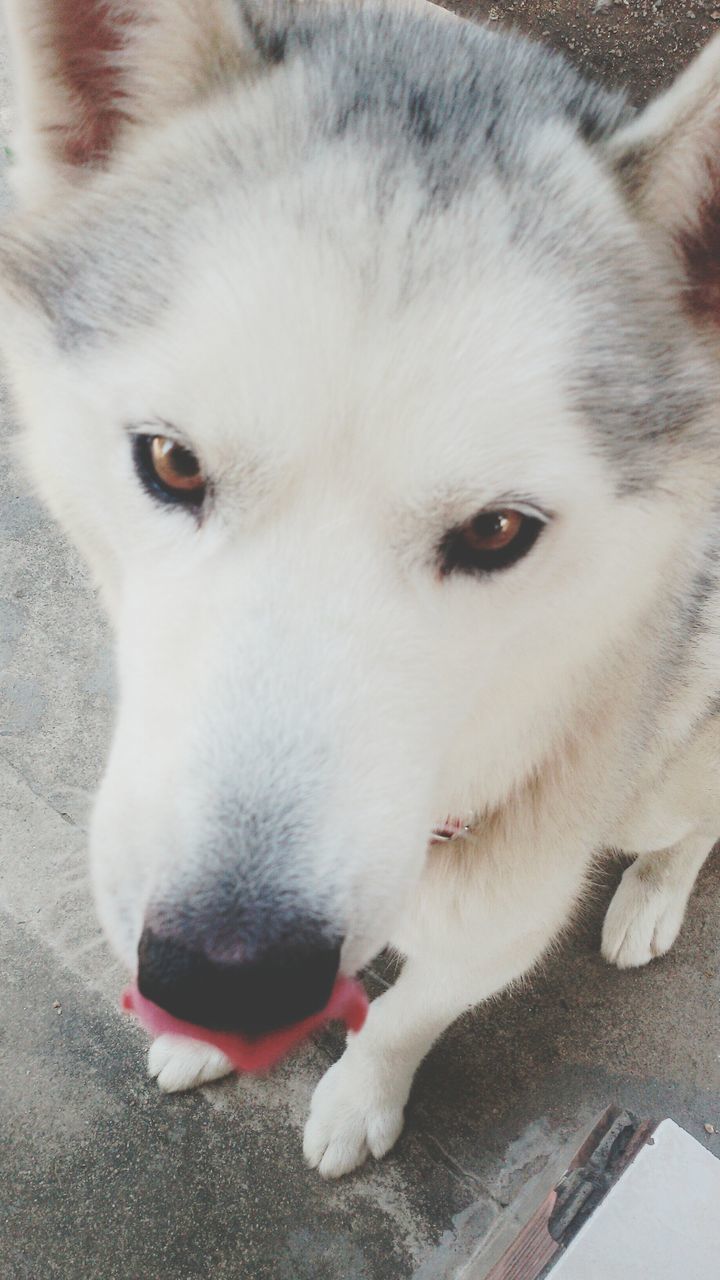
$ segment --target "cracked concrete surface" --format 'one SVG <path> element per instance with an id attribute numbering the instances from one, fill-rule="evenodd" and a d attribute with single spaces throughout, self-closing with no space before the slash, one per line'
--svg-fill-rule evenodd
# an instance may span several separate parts
<path id="1" fill-rule="evenodd" d="M 628 87 L 633 101 L 640 104 L 669 83 L 680 68 L 687 64 L 698 49 L 720 30 L 720 6 L 716 0 L 501 0 L 448 0 L 445 6 L 464 15 L 524 31 L 562 52 L 583 71 L 606 83 Z"/>
<path id="2" fill-rule="evenodd" d="M 81 565 L 36 504 L 13 456 L 11 411 L 1 400 L 0 611 L 0 842 L 0 1279 L 61 1277 L 65 1280 L 202 1280 L 210 1276 L 278 1280 L 481 1280 L 483 1240 L 524 1196 L 553 1180 L 566 1147 L 611 1100 L 647 1115 L 669 1115 L 708 1145 L 703 1123 L 720 1124 L 720 1031 L 718 959 L 719 860 L 705 867 L 682 937 L 671 956 L 643 971 L 620 974 L 604 965 L 597 952 L 602 911 L 619 872 L 611 870 L 563 951 L 524 990 L 466 1018 L 446 1035 L 422 1068 L 410 1103 L 405 1134 L 390 1158 L 332 1186 L 304 1170 L 300 1152 L 301 1125 L 314 1082 L 340 1045 L 330 1032 L 265 1081 L 233 1080 L 180 1099 L 163 1097 L 144 1075 L 144 1036 L 116 1011 L 122 977 L 99 935 L 89 898 L 84 848 L 88 806 L 107 744 L 114 695 L 109 639 Z M 716 24 L 714 5 L 666 3 L 470 3 L 465 8 L 539 32 L 613 81 L 626 77 L 638 99 L 669 77 Z M 4 47 L 0 42 L 0 130 L 5 140 L 9 123 Z"/>

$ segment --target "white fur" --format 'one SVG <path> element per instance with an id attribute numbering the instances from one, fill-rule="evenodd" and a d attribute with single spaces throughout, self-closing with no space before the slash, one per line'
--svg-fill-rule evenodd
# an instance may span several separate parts
<path id="1" fill-rule="evenodd" d="M 221 1051 L 206 1043 L 171 1034 L 165 1034 L 158 1037 L 152 1044 L 148 1054 L 148 1074 L 156 1079 L 159 1086 L 164 1092 L 178 1092 L 188 1090 L 221 1078 L 232 1070 L 232 1065 Z"/>
<path id="2" fill-rule="evenodd" d="M 602 952 L 622 968 L 666 952 L 678 932 L 695 875 L 720 827 L 717 726 L 686 753 L 696 716 L 719 685 L 720 647 L 710 636 L 704 661 L 688 670 L 647 741 L 643 719 L 661 663 L 666 600 L 682 585 L 716 489 L 717 460 L 678 452 L 669 481 L 647 496 L 617 498 L 614 475 L 564 395 L 559 374 L 579 318 L 571 291 L 505 244 L 501 191 L 488 190 L 485 231 L 498 247 L 481 265 L 432 276 L 404 311 L 397 306 L 395 267 L 415 196 L 388 215 L 381 243 L 367 240 L 363 156 L 337 176 L 330 146 L 322 166 L 282 190 L 267 186 L 240 218 L 218 199 L 194 227 L 193 267 L 156 323 L 110 345 L 70 355 L 59 353 L 33 308 L 17 308 L 7 346 L 30 466 L 47 501 L 86 554 L 116 623 L 121 699 L 114 741 L 92 826 L 92 861 L 99 911 L 115 950 L 132 969 L 145 911 L 154 894 L 201 877 L 211 795 L 230 783 L 261 804 L 288 786 L 312 808 L 314 839 L 289 869 L 272 857 L 251 875 L 326 910 L 346 932 L 341 967 L 355 973 L 389 942 L 407 958 L 397 984 L 373 1004 L 366 1025 L 317 1087 L 306 1132 L 305 1158 L 325 1176 L 337 1176 L 395 1143 L 417 1064 L 454 1017 L 528 973 L 571 919 L 596 855 L 612 845 L 641 856 L 624 877 L 606 919 Z M 432 551 L 443 530 L 508 497 L 534 497 L 553 517 L 534 551 L 512 570 L 485 581 L 437 576 Z M 135 480 L 122 423 L 169 422 L 218 480 L 217 505 L 200 530 L 184 513 L 156 508 Z M 193 106 L 174 123 L 176 85 L 165 90 L 156 113 L 141 95 L 140 123 L 169 117 L 167 128 L 139 130 L 108 183 L 143 182 L 170 156 L 185 164 L 206 111 L 233 112 L 233 101 Z M 164 1036 L 150 1049 L 149 1070 L 165 1090 L 192 1088 L 231 1069 L 220 1052 Z M 477 215 L 461 203 L 428 232 L 421 251 L 431 263 L 471 236 Z M 43 97 L 15 5 L 27 110 L 39 175 L 63 173 L 39 143 L 32 102 Z M 478 815 L 467 841 L 427 853 L 427 833 L 444 814 Z M 184 40 L 185 84 L 206 83 L 207 44 Z M 292 216 L 318 187 L 327 193 L 327 223 Z M 619 196 L 599 188 L 597 212 L 623 226 Z M 573 181 L 593 183 L 593 161 L 574 158 Z M 647 117 L 654 132 L 672 115 L 672 97 Z M 360 285 L 369 263 L 377 274 L 370 304 Z M 221 66 L 239 68 L 243 58 L 226 53 Z"/>

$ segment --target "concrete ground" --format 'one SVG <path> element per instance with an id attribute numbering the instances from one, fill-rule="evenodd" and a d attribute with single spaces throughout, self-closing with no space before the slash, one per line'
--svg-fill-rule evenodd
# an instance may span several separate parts
<path id="1" fill-rule="evenodd" d="M 622 974 L 604 965 L 598 954 L 600 921 L 618 870 L 610 871 L 564 950 L 522 991 L 470 1016 L 444 1036 L 420 1071 L 399 1146 L 384 1162 L 330 1186 L 304 1168 L 300 1153 L 301 1127 L 313 1085 L 340 1045 L 329 1033 L 265 1081 L 232 1080 L 186 1097 L 164 1097 L 144 1075 L 144 1036 L 116 1010 L 122 976 L 99 936 L 88 893 L 84 848 L 87 810 L 107 744 L 113 697 L 109 641 L 82 567 L 30 496 L 10 451 L 13 422 L 3 399 L 0 526 L 0 795 L 2 814 L 0 865 L 0 1280 L 198 1280 L 242 1277 L 255 1280 L 481 1280 L 485 1267 L 477 1258 L 488 1235 L 531 1200 L 534 1187 L 552 1184 L 566 1147 L 611 1100 L 647 1116 L 670 1116 L 709 1146 L 720 1144 L 702 1126 L 720 1123 L 719 860 L 706 866 L 681 938 L 671 956 L 643 971 Z M 710 3 L 630 0 L 591 4 L 509 0 L 464 8 L 540 33 L 613 82 L 627 77 L 638 99 L 669 77 L 720 23 L 720 10 Z M 0 131 L 7 136 L 8 98 L 0 98 Z"/>

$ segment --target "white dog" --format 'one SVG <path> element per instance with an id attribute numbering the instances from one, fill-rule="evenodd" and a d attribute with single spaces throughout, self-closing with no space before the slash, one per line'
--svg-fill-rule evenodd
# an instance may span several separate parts
<path id="1" fill-rule="evenodd" d="M 603 954 L 621 967 L 644 964 L 673 945 L 697 873 L 720 830 L 720 593 L 717 568 L 720 467 L 720 43 L 712 45 L 670 91 L 640 114 L 532 43 L 398 4 L 299 5 L 237 0 L 7 0 L 20 112 L 17 212 L 0 234 L 5 344 L 30 467 L 47 502 L 89 560 L 115 623 L 121 698 L 112 748 L 90 839 L 98 908 L 112 945 L 157 1003 L 207 1025 L 261 1033 L 323 1007 L 338 970 L 352 975 L 389 943 L 406 959 L 402 973 L 316 1089 L 306 1133 L 307 1160 L 336 1176 L 395 1143 L 416 1066 L 455 1017 L 529 972 L 569 922 L 599 851 L 612 846 L 634 854 L 605 919 Z M 165 1036 L 151 1048 L 150 1067 L 164 1089 L 190 1088 L 230 1069 L 217 1050 Z M 444 822 L 462 838 L 428 844 L 431 829 Z"/>

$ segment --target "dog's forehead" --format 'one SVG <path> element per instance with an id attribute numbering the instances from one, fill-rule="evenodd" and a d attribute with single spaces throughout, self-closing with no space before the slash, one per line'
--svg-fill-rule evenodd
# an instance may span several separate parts
<path id="1" fill-rule="evenodd" d="M 381 466 L 396 448 L 410 454 L 419 474 L 431 474 L 440 453 L 448 476 L 452 470 L 452 442 L 462 443 L 464 466 L 476 451 L 527 473 L 538 455 L 562 455 L 570 428 L 584 423 L 584 447 L 608 457 L 626 488 L 650 483 L 654 469 L 652 441 L 684 428 L 702 408 L 706 387 L 680 317 L 667 307 L 645 249 L 590 157 L 557 155 L 550 137 L 542 202 L 531 184 L 508 190 L 500 177 L 488 173 L 482 184 L 429 215 L 420 186 L 401 182 L 379 212 L 367 158 L 340 149 L 328 165 L 283 181 L 224 191 L 220 200 L 200 206 L 182 257 L 166 275 L 167 298 L 144 321 L 126 327 L 131 356 L 123 371 L 133 390 L 126 418 L 168 420 L 224 466 L 315 449 L 325 461 L 335 444 L 348 459 L 352 440 L 370 458 L 375 440 L 383 438 Z M 108 384 L 119 375 L 116 343 L 101 342 L 96 349 Z M 143 290 L 143 272 L 135 269 L 131 287 Z"/>
<path id="2" fill-rule="evenodd" d="M 63 351 L 81 367 L 86 354 L 143 345 L 158 368 L 139 383 L 140 416 L 160 412 L 161 365 L 175 380 L 176 412 L 191 431 L 196 399 L 211 400 L 209 384 L 233 390 L 235 420 L 272 430 L 271 402 L 284 396 L 337 431 L 373 397 L 410 405 L 423 383 L 444 389 L 445 409 L 426 398 L 426 416 L 450 426 L 453 388 L 478 389 L 504 380 L 508 405 L 534 395 L 554 411 L 544 391 L 554 378 L 557 394 L 587 421 L 596 443 L 632 486 L 650 475 L 648 444 L 687 425 L 700 411 L 705 394 L 683 324 L 654 277 L 652 259 L 622 204 L 596 146 L 626 115 L 625 100 L 588 85 L 563 62 L 531 44 L 461 24 L 432 24 L 375 10 L 324 12 L 321 19 L 281 8 L 281 39 L 272 16 L 257 38 L 271 41 L 275 70 L 250 89 L 228 90 L 211 105 L 185 115 L 98 182 L 39 250 L 17 254 L 8 274 L 40 295 Z"/>
<path id="3" fill-rule="evenodd" d="M 225 84 L 198 109 L 184 112 L 163 132 L 138 133 L 127 163 L 102 178 L 65 220 L 67 233 L 48 234 L 45 253 L 22 255 L 17 267 L 42 290 L 65 348 L 78 347 L 144 318 L 165 300 L 179 257 L 186 251 L 199 207 L 222 194 L 255 189 L 303 169 L 322 177 L 333 170 L 339 150 L 358 158 L 379 211 L 396 197 L 399 186 L 417 189 L 424 214 L 432 218 L 494 169 L 511 186 L 530 180 L 524 171 L 535 153 L 537 132 L 553 123 L 565 134 L 561 148 L 575 135 L 585 143 L 606 137 L 629 114 L 623 97 L 588 84 L 560 58 L 531 43 L 468 24 L 432 21 L 429 9 L 421 18 L 406 9 L 336 7 L 310 3 L 301 7 L 284 4 L 244 5 L 249 28 L 267 67 L 254 83 Z M 342 200 L 343 164 L 335 177 L 335 201 Z M 544 200 L 542 183 L 535 196 Z M 316 216 L 311 201 L 306 214 Z"/>
<path id="4" fill-rule="evenodd" d="M 458 250 L 466 215 L 421 232 L 418 246 L 403 218 L 357 244 L 325 227 L 306 229 L 271 218 L 259 219 L 251 234 L 225 235 L 221 255 L 211 239 L 197 254 L 191 273 L 157 323 L 122 359 L 100 353 L 100 385 L 114 383 L 113 400 L 127 406 L 128 420 L 170 422 L 217 470 L 298 467 L 306 475 L 366 467 L 380 480 L 395 467 L 409 486 L 414 475 L 420 492 L 431 480 L 464 481 L 469 463 L 504 464 L 512 473 L 530 469 L 537 454 L 554 450 L 559 461 L 573 411 L 567 368 L 578 314 L 548 273 L 535 271 L 524 254 L 489 254 L 482 270 L 473 254 L 474 270 Z"/>

